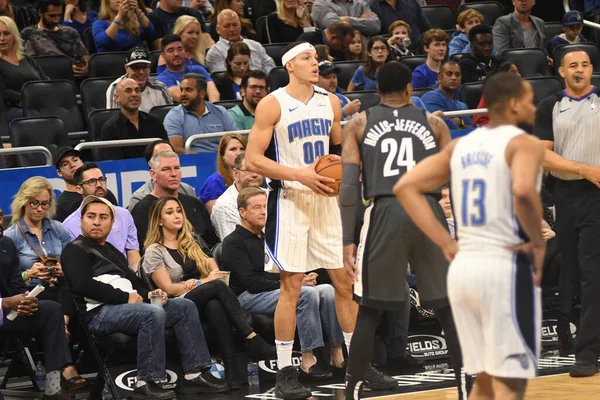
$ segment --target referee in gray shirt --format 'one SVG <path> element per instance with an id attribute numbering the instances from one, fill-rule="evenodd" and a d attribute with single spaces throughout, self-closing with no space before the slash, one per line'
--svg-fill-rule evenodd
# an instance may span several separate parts
<path id="1" fill-rule="evenodd" d="M 571 377 L 591 376 L 598 372 L 597 360 L 600 355 L 600 326 L 598 319 L 600 312 L 600 90 L 591 85 L 592 65 L 588 54 L 581 50 L 571 50 L 562 58 L 559 71 L 565 82 L 566 90 L 553 94 L 542 101 L 538 107 L 534 129 L 534 134 L 544 141 L 547 148 L 543 166 L 556 178 L 554 193 L 556 212 L 556 239 L 562 256 L 561 281 L 561 308 L 564 313 L 570 313 L 575 292 L 579 289 L 578 282 L 581 281 L 581 311 L 577 345 L 575 351 L 576 361 L 570 372 Z"/>

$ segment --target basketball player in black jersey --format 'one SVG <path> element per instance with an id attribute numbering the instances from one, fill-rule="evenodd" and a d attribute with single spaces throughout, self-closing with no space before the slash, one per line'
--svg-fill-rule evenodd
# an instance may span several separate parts
<path id="1" fill-rule="evenodd" d="M 412 72 L 403 63 L 387 63 L 378 71 L 377 82 L 381 103 L 356 116 L 344 127 L 342 152 L 343 176 L 339 195 L 342 218 L 345 269 L 354 279 L 354 297 L 360 306 L 355 331 L 351 342 L 346 379 L 346 399 L 360 399 L 366 368 L 372 357 L 374 336 L 382 311 L 399 309 L 407 298 L 405 285 L 408 262 L 417 276 L 417 282 L 422 306 L 434 310 L 443 329 L 459 386 L 459 399 L 466 399 L 466 390 L 462 387 L 460 350 L 447 296 L 446 279 L 448 264 L 439 248 L 416 227 L 394 196 L 393 188 L 398 179 L 423 159 L 438 152 L 452 140 L 444 120 L 410 104 Z M 362 196 L 369 205 L 366 211 L 358 248 L 353 244 L 356 208 L 361 188 L 359 177 L 362 172 Z M 446 224 L 443 212 L 438 203 L 441 194 L 438 190 L 427 197 L 430 205 L 442 223 Z"/>

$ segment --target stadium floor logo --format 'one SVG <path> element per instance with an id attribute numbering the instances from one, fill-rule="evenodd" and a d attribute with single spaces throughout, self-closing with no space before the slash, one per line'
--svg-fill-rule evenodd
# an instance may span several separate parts
<path id="1" fill-rule="evenodd" d="M 269 360 L 262 360 L 258 362 L 259 368 L 264 371 L 272 374 L 276 374 L 278 370 L 277 365 L 277 359 L 271 359 Z M 293 351 L 292 356 L 292 363 L 294 367 L 299 367 L 301 364 L 301 360 L 302 356 L 301 352 Z"/>
<path id="2" fill-rule="evenodd" d="M 137 369 L 133 369 L 122 373 L 116 377 L 115 382 L 116 385 L 123 390 L 132 391 L 137 380 Z M 173 371 L 166 369 L 167 379 L 159 384 L 165 389 L 171 389 L 175 388 L 178 378 L 177 374 Z"/>
<path id="3" fill-rule="evenodd" d="M 408 345 L 411 355 L 416 358 L 440 358 L 448 355 L 448 351 L 446 342 L 444 338 L 440 336 L 428 334 L 418 334 L 409 336 L 409 341 Z"/>

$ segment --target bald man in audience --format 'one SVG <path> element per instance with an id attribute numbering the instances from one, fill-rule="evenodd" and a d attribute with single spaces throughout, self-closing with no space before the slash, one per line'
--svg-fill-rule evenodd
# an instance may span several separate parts
<path id="1" fill-rule="evenodd" d="M 219 39 L 217 43 L 209 49 L 206 59 L 206 66 L 210 73 L 226 70 L 226 63 L 227 53 L 232 42 L 242 41 L 247 44 L 250 50 L 250 70 L 261 70 L 268 74 L 276 65 L 272 58 L 267 54 L 265 49 L 259 42 L 241 37 L 241 22 L 236 12 L 229 9 L 225 9 L 218 14 L 217 21 L 217 25 L 216 30 L 219 35 Z"/>
<path id="2" fill-rule="evenodd" d="M 156 117 L 140 110 L 141 100 L 142 99 L 140 86 L 136 81 L 130 78 L 126 78 L 118 82 L 115 93 L 115 101 L 119 103 L 120 107 L 120 111 L 110 118 L 102 127 L 100 135 L 100 140 L 104 141 L 109 140 L 115 140 L 149 138 L 154 138 L 168 140 L 166 131 L 161 121 Z M 144 157 L 145 144 L 140 146 L 126 146 L 106 148 L 100 149 L 98 160 L 114 160 L 136 158 L 140 158 Z"/>

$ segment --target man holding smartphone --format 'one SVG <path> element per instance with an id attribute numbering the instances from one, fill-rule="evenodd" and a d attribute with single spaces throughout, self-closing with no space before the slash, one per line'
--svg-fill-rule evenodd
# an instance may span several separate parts
<path id="1" fill-rule="evenodd" d="M 21 34 L 24 44 L 24 51 L 26 56 L 53 55 L 64 55 L 70 59 L 72 63 L 73 74 L 75 78 L 82 79 L 88 75 L 88 64 L 89 54 L 76 30 L 70 27 L 59 25 L 63 12 L 63 4 L 62 0 L 40 0 L 37 4 L 37 12 L 40 18 L 39 23 L 28 27 L 23 30 Z"/>

